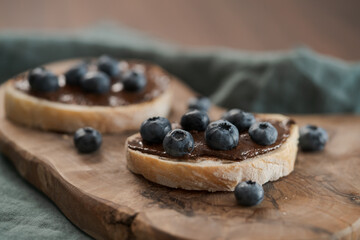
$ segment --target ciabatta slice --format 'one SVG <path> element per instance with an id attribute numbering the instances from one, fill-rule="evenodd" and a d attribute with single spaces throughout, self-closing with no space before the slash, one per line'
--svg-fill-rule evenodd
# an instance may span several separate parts
<path id="1" fill-rule="evenodd" d="M 139 174 L 151 181 L 165 186 L 190 190 L 223 191 L 233 191 L 238 182 L 251 180 L 263 184 L 269 181 L 274 181 L 289 174 L 293 171 L 298 148 L 298 127 L 295 123 L 290 126 L 290 133 L 288 138 L 282 144 L 279 148 L 261 155 L 241 161 L 234 161 L 230 164 L 228 160 L 216 159 L 208 157 L 200 157 L 194 161 L 186 161 L 178 159 L 163 157 L 134 150 L 128 147 L 128 142 L 139 137 L 139 134 L 132 135 L 127 139 L 126 146 L 127 168 L 134 173 Z M 257 117 L 263 119 L 286 120 L 287 117 L 277 114 L 257 114 Z"/>
<path id="2" fill-rule="evenodd" d="M 92 127 L 103 133 L 118 133 L 127 130 L 133 130 L 138 129 L 142 122 L 153 115 L 166 117 L 170 110 L 172 94 L 170 86 L 172 82 L 166 83 L 170 85 L 164 87 L 165 90 L 161 92 L 155 97 L 148 101 L 119 106 L 100 106 L 80 105 L 69 103 L 56 102 L 34 96 L 16 88 L 15 83 L 20 79 L 15 78 L 8 81 L 5 85 L 5 112 L 8 119 L 17 123 L 30 127 L 63 132 L 74 132 L 79 128 L 87 126 Z M 56 74 L 61 75 L 74 64 L 79 62 L 79 60 L 71 60 L 47 65 L 45 66 Z M 155 70 L 162 73 L 169 79 L 172 77 L 166 73 L 160 67 L 153 64 L 148 64 Z"/>

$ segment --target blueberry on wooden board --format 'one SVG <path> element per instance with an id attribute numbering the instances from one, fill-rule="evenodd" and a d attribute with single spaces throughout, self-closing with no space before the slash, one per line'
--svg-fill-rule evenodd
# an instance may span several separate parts
<path id="1" fill-rule="evenodd" d="M 74 143 L 79 152 L 84 153 L 90 153 L 94 152 L 98 149 L 99 149 L 102 143 L 102 137 L 100 133 L 96 130 L 92 128 L 88 127 L 84 127 L 77 130 L 74 135 Z"/>
<path id="2" fill-rule="evenodd" d="M 239 205 L 246 206 L 252 206 L 257 205 L 263 201 L 264 196 L 264 192 L 263 187 L 259 184 L 251 181 L 247 181 L 245 182 L 241 182 L 235 187 L 234 194 L 237 201 Z"/>
<path id="3" fill-rule="evenodd" d="M 312 125 L 307 125 L 305 126 L 300 128 L 300 136 L 299 140 L 300 148 L 304 151 L 318 151 L 322 150 L 325 146 L 325 145 L 328 140 L 328 135 L 326 131 L 322 128 Z"/>

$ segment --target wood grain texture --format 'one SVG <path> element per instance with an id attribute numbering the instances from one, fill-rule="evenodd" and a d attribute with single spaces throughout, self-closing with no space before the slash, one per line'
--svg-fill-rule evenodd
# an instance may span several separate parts
<path id="1" fill-rule="evenodd" d="M 79 155 L 73 145 L 72 136 L 35 130 L 16 125 L 5 119 L 3 109 L 0 107 L 0 149 L 11 160 L 22 177 L 46 194 L 73 223 L 92 236 L 98 239 L 273 239 L 356 239 L 360 237 L 360 149 L 358 145 L 360 129 L 360 116 L 294 116 L 300 124 L 311 123 L 320 125 L 326 129 L 330 136 L 330 141 L 322 153 L 299 153 L 294 172 L 287 177 L 264 185 L 266 196 L 264 201 L 256 207 L 246 208 L 237 205 L 232 193 L 212 193 L 172 189 L 154 184 L 128 171 L 124 154 L 124 141 L 131 132 L 118 135 L 104 135 L 102 148 L 97 153 L 88 155 Z M 176 92 L 171 120 L 178 120 L 185 109 L 186 101 L 193 93 L 185 86 L 179 82 L 172 82 Z M 222 109 L 212 108 L 210 118 L 215 119 L 222 113 Z M 2 104 L 3 92 L 0 90 L 0 104 Z"/>

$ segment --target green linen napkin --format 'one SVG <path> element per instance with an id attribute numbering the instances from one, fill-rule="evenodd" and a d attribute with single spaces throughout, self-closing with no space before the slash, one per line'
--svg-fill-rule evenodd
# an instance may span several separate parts
<path id="1" fill-rule="evenodd" d="M 305 47 L 285 52 L 259 53 L 251 53 L 228 49 L 186 49 L 151 38 L 144 34 L 126 28 L 109 25 L 101 25 L 96 27 L 73 32 L 59 33 L 23 32 L 6 31 L 0 32 L 0 81 L 2 82 L 11 77 L 30 68 L 53 61 L 77 57 L 97 56 L 107 54 L 120 58 L 136 58 L 148 60 L 158 64 L 181 79 L 199 93 L 209 96 L 215 104 L 230 108 L 238 107 L 247 111 L 293 113 L 360 113 L 360 64 L 346 62 L 317 54 Z M 85 239 L 89 238 L 68 221 L 48 199 L 20 178 L 13 167 L 0 155 L 0 239 Z"/>

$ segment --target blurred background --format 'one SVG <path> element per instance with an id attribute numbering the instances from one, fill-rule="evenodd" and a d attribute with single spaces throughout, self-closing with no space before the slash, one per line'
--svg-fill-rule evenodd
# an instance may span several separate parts
<path id="1" fill-rule="evenodd" d="M 87 0 L 65 0 L 59 1 L 37 0 L 0 0 L 0 30 L 9 29 L 39 29 L 49 31 L 55 31 L 61 29 L 75 29 L 90 26 L 101 21 L 111 21 L 144 31 L 156 37 L 187 46 L 218 46 L 257 51 L 287 49 L 301 45 L 306 45 L 319 52 L 348 60 L 360 60 L 360 50 L 358 46 L 360 38 L 360 0 L 348 0 L 344 1 L 336 0 L 295 0 L 251 1 L 229 0 L 225 1 L 215 0 L 105 0 L 101 1 Z"/>
<path id="2" fill-rule="evenodd" d="M 0 81 L 4 81 L 15 74 L 37 66 L 58 60 L 81 57 L 97 56 L 108 54 L 118 58 L 135 58 L 150 61 L 159 65 L 180 79 L 198 93 L 210 97 L 213 103 L 228 108 L 240 108 L 247 111 L 262 112 L 301 113 L 360 113 L 360 49 L 358 45 L 360 41 L 360 0 L 354 0 L 257 0 L 105 0 L 101 1 L 89 0 L 64 0 L 60 1 L 38 0 L 0 0 Z"/>

